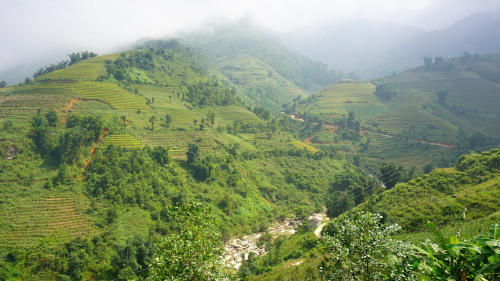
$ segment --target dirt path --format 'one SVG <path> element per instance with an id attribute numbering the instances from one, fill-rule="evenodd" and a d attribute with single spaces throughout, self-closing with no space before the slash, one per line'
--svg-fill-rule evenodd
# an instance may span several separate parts
<path id="1" fill-rule="evenodd" d="M 67 111 L 66 112 L 70 110 L 73 106 L 76 103 L 81 101 L 80 99 L 74 98 L 64 107 L 63 111 Z"/>
<path id="2" fill-rule="evenodd" d="M 86 170 L 91 160 L 92 156 L 94 153 L 97 147 L 106 136 L 109 131 L 109 129 L 105 128 L 102 130 L 102 134 L 99 137 L 97 141 L 93 144 L 89 157 L 86 161 L 85 159 L 84 169 Z"/>

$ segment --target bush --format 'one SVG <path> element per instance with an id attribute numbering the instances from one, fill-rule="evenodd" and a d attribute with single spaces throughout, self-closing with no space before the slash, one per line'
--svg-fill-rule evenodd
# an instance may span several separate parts
<path id="1" fill-rule="evenodd" d="M 365 281 L 390 280 L 416 280 L 414 268 L 409 264 L 410 250 L 410 245 L 401 241 L 392 238 L 391 236 L 397 233 L 401 228 L 397 225 L 383 225 L 380 223 L 382 216 L 375 214 L 365 212 L 361 212 L 352 217 L 347 217 L 330 225 L 324 232 L 324 242 L 327 252 L 325 257 L 319 268 L 323 280 L 337 280 L 342 281 L 361 280 Z"/>

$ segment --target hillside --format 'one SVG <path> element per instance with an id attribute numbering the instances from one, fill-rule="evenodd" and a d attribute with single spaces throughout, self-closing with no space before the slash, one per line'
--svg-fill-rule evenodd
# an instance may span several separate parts
<path id="1" fill-rule="evenodd" d="M 53 280 L 58 278 L 110 280 L 122 276 L 141 276 L 148 260 L 134 259 L 133 264 L 116 262 L 122 248 L 130 247 L 134 251 L 152 251 L 152 239 L 159 233 L 169 233 L 170 221 L 163 215 L 172 204 L 195 200 L 212 207 L 217 217 L 217 226 L 225 240 L 235 235 L 263 230 L 273 222 L 289 217 L 301 217 L 321 210 L 333 175 L 353 167 L 339 155 L 329 152 L 322 152 L 294 138 L 290 132 L 280 129 L 280 120 L 273 118 L 264 108 L 245 106 L 236 89 L 225 87 L 231 82 L 217 79 L 220 75 L 209 68 L 185 47 L 175 41 L 164 41 L 161 47 L 149 47 L 87 59 L 62 69 L 47 73 L 22 84 L 0 89 L 0 172 L 0 253 L 10 258 L 0 261 L 0 277 L 11 280 Z M 86 266 L 76 270 L 72 265 L 78 254 L 78 259 Z"/>
<path id="2" fill-rule="evenodd" d="M 499 198 L 500 186 L 500 168 L 499 164 L 500 150 L 499 148 L 478 154 L 471 154 L 462 156 L 455 168 L 437 169 L 429 174 L 406 183 L 399 184 L 391 189 L 369 198 L 363 203 L 337 218 L 332 219 L 330 224 L 334 224 L 343 217 L 362 211 L 378 212 L 383 215 L 384 223 L 396 223 L 402 226 L 402 232 L 395 238 L 416 243 L 428 239 L 435 240 L 427 226 L 427 222 L 433 222 L 446 236 L 458 234 L 461 239 L 469 239 L 484 231 L 488 230 L 489 225 L 499 222 L 500 218 Z M 321 280 L 317 270 L 325 254 L 325 250 L 312 234 L 312 230 L 303 229 L 302 231 L 279 243 L 274 244 L 271 250 L 272 256 L 266 256 L 252 260 L 243 266 L 251 273 L 245 280 Z M 323 234 L 329 234 L 331 225 L 327 225 L 323 230 Z"/>
<path id="3" fill-rule="evenodd" d="M 497 108 L 500 95 L 500 85 L 497 77 L 500 72 L 500 55 L 474 56 L 466 53 L 463 57 L 435 62 L 435 58 L 428 66 L 424 66 L 368 82 L 345 82 L 332 85 L 306 98 L 297 101 L 286 106 L 286 111 L 314 124 L 322 122 L 322 128 L 305 137 L 306 141 L 320 145 L 331 145 L 363 159 L 367 164 L 390 160 L 409 166 L 422 167 L 434 161 L 434 165 L 445 167 L 461 153 L 471 150 L 479 150 L 498 145 L 500 134 L 497 124 L 500 119 Z M 349 112 L 353 112 L 352 118 L 359 120 L 360 124 L 354 136 L 345 133 L 344 127 Z"/>
<path id="4" fill-rule="evenodd" d="M 260 30 L 242 25 L 217 25 L 209 30 L 184 36 L 183 41 L 210 59 L 225 76 L 245 90 L 254 105 L 262 105 L 274 113 L 280 113 L 281 105 L 289 102 L 299 96 L 306 96 L 310 93 L 318 90 L 342 78 L 342 74 L 328 69 L 326 65 L 312 60 L 288 49 Z"/>

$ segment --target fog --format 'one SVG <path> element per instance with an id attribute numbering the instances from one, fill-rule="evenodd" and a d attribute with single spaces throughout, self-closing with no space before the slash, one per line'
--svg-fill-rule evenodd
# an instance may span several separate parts
<path id="1" fill-rule="evenodd" d="M 54 0 L 50 1 L 28 0 L 2 1 L 0 12 L 0 78 L 19 76 L 41 65 L 63 59 L 67 52 L 86 49 L 104 53 L 116 50 L 141 38 L 169 36 L 174 36 L 180 32 L 194 30 L 214 21 L 246 22 L 268 30 L 283 37 L 293 33 L 297 30 L 318 30 L 325 26 L 332 27 L 352 22 L 360 22 L 408 27 L 412 30 L 430 31 L 443 29 L 466 16 L 480 12 L 500 10 L 500 1 L 496 0 L 362 0 L 310 0 L 306 1 L 286 0 L 259 0 L 245 1 L 223 0 L 199 0 L 169 1 L 151 0 L 133 1 L 129 0 L 85 1 Z"/>

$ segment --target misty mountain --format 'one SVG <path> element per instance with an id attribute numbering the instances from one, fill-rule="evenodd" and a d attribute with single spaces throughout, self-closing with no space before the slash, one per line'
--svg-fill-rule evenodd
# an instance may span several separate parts
<path id="1" fill-rule="evenodd" d="M 331 84 L 337 81 L 345 74 L 329 69 L 327 65 L 313 60 L 285 46 L 269 33 L 244 24 L 221 24 L 213 26 L 207 26 L 206 29 L 181 36 L 183 42 L 193 48 L 206 57 L 230 80 L 244 90 L 256 105 L 263 105 L 274 113 L 279 113 L 282 104 L 290 102 L 297 97 L 307 95 Z"/>
<path id="2" fill-rule="evenodd" d="M 335 68 L 354 72 L 364 78 L 373 78 L 390 74 L 394 71 L 400 71 L 420 65 L 424 56 L 434 56 L 453 57 L 462 55 L 465 51 L 482 54 L 500 52 L 500 12 L 475 14 L 457 22 L 444 30 L 427 32 L 417 28 L 392 24 L 385 24 L 363 21 L 353 22 L 331 27 L 315 27 L 306 29 L 280 36 L 284 44 L 316 60 L 326 63 Z"/>
<path id="3" fill-rule="evenodd" d="M 362 76 L 370 76 L 373 67 L 383 64 L 387 52 L 420 34 L 425 32 L 418 28 L 397 25 L 386 23 L 379 23 L 364 21 L 353 21 L 334 26 L 314 26 L 294 31 L 290 33 L 278 35 L 284 44 L 301 53 L 314 59 L 325 63 L 333 68 L 356 73 Z"/>

